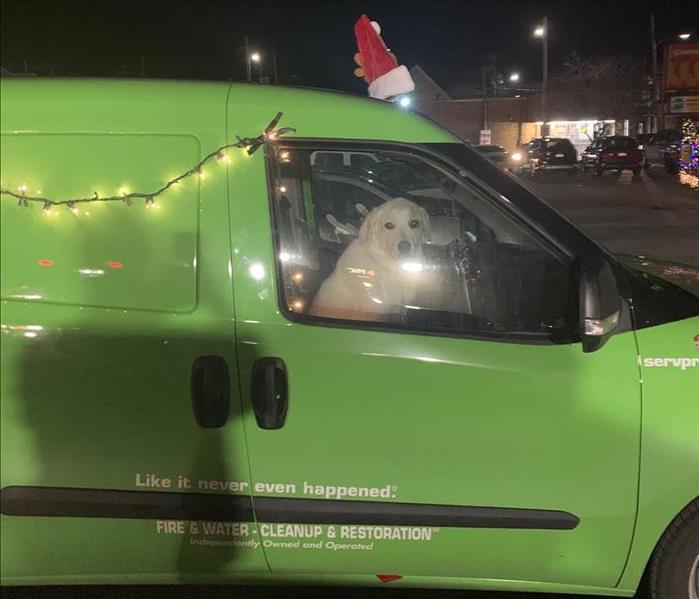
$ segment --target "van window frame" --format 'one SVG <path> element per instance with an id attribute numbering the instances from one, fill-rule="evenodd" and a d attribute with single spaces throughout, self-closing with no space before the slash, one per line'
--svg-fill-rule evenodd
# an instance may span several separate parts
<path id="1" fill-rule="evenodd" d="M 375 322 L 320 317 L 291 311 L 285 301 L 283 275 L 278 258 L 281 245 L 274 212 L 274 173 L 271 167 L 276 149 L 269 143 L 265 148 L 265 166 L 270 224 L 273 244 L 273 253 L 275 292 L 280 313 L 288 320 L 297 324 L 334 328 L 465 339 L 536 345 L 569 345 L 580 341 L 577 325 L 577 291 L 570 289 L 570 301 L 567 328 L 553 334 L 545 332 L 485 331 L 454 331 L 420 326 L 412 328 L 401 323 Z M 518 224 L 558 258 L 567 261 L 572 272 L 574 272 L 576 253 L 556 235 L 534 222 L 509 199 L 488 186 L 488 182 L 469 177 L 463 166 L 459 165 L 447 156 L 421 144 L 380 140 L 348 140 L 333 138 L 296 138 L 286 138 L 275 145 L 291 150 L 295 149 L 329 151 L 394 151 L 408 153 L 424 158 L 460 175 L 470 184 L 483 193 L 486 198 L 498 208 L 505 211 Z M 507 173 L 496 167 L 503 177 L 508 177 Z M 473 151 L 481 161 L 490 162 Z M 576 229 L 568 220 L 566 223 Z"/>

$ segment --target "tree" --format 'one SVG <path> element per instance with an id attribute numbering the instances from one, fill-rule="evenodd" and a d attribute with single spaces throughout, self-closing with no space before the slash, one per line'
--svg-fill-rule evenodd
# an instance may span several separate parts
<path id="1" fill-rule="evenodd" d="M 607 56 L 588 58 L 582 58 L 574 51 L 566 59 L 560 73 L 551 79 L 549 95 L 550 114 L 558 118 L 638 118 L 642 116 L 643 108 L 642 96 L 646 85 L 644 60 L 629 56 Z"/>

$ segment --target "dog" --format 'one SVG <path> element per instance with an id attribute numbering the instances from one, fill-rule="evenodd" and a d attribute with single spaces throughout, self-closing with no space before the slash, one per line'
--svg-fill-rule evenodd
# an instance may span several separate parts
<path id="1" fill-rule="evenodd" d="M 394 198 L 370 211 L 361 226 L 358 235 L 342 253 L 332 273 L 322 284 L 308 312 L 313 315 L 325 317 L 358 320 L 389 320 L 392 315 L 399 315 L 403 306 L 414 303 L 424 266 L 423 245 L 429 239 L 430 231 L 429 218 L 425 210 L 413 202 L 403 198 Z"/>

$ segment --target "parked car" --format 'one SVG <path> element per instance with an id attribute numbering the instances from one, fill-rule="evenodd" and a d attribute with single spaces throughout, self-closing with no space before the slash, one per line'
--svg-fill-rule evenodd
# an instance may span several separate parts
<path id="1" fill-rule="evenodd" d="M 643 142 L 643 151 L 645 155 L 643 166 L 648 169 L 653 168 L 663 168 L 672 173 L 677 172 L 678 166 L 679 150 L 682 140 L 681 132 L 677 130 L 664 130 L 652 135 L 650 139 Z"/>
<path id="2" fill-rule="evenodd" d="M 232 83 L 0 79 L 1 164 L 0 497 L 1 585 L 208 584 L 309 584 L 453 588 L 633 596 L 646 571 L 655 599 L 688 599 L 699 550 L 699 439 L 697 432 L 699 298 L 675 283 L 692 272 L 648 259 L 629 262 L 610 253 L 513 177 L 431 121 L 387 103 L 305 89 Z M 266 131 L 279 111 L 285 111 L 279 125 L 297 132 Z M 559 142 L 545 139 L 552 156 L 539 159 L 554 165 Z M 331 152 L 341 153 L 342 165 L 319 165 Z M 359 154 L 368 160 L 357 168 L 343 163 Z"/>
<path id="3" fill-rule="evenodd" d="M 640 173 L 644 160 L 644 153 L 635 139 L 627 136 L 611 136 L 597 138 L 591 145 L 586 148 L 581 157 L 581 167 L 584 172 L 590 170 L 594 171 L 597 176 L 608 170 L 632 170 L 635 176 Z"/>
<path id="4" fill-rule="evenodd" d="M 534 139 L 524 146 L 526 153 L 522 158 L 519 170 L 533 177 L 538 173 L 545 171 L 562 170 L 573 176 L 577 171 L 577 151 L 569 139 L 561 138 L 543 137 L 545 138 Z"/>
<path id="5" fill-rule="evenodd" d="M 506 165 L 509 159 L 509 154 L 503 146 L 492 144 L 485 145 L 476 145 L 472 147 L 491 160 L 501 165 Z"/>

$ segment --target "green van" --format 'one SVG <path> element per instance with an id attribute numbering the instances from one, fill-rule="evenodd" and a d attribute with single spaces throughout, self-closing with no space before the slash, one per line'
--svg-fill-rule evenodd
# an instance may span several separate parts
<path id="1" fill-rule="evenodd" d="M 699 540 L 699 307 L 696 272 L 691 267 L 609 254 L 510 175 L 445 131 L 396 105 L 333 93 L 255 85 L 132 81 L 3 80 L 2 85 L 2 404 L 2 584 L 9 585 L 193 583 L 313 583 L 485 589 L 633 596 L 645 573 L 655 599 L 696 599 Z"/>

